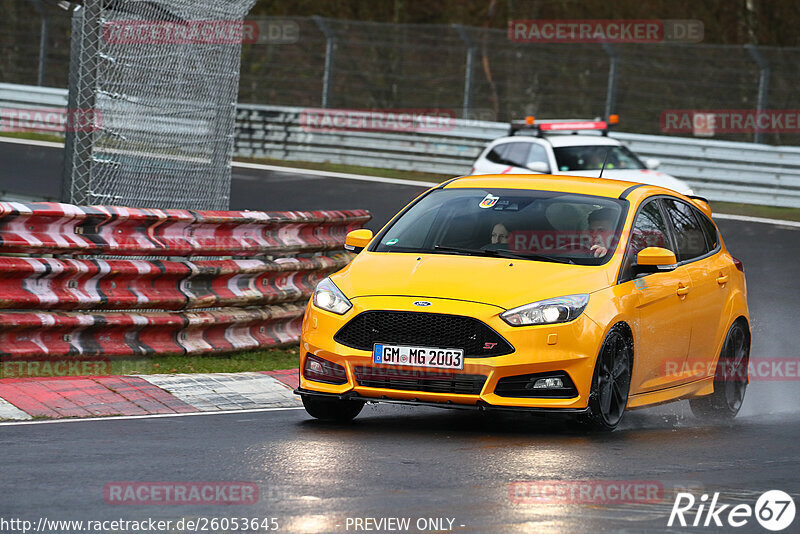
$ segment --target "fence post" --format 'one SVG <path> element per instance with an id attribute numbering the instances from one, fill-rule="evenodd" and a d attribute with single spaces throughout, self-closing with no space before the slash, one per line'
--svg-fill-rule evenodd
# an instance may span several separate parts
<path id="1" fill-rule="evenodd" d="M 39 57 L 37 76 L 37 86 L 44 86 L 44 78 L 46 70 L 47 56 L 47 44 L 49 37 L 49 16 L 45 7 L 42 3 L 42 0 L 35 0 L 34 5 L 41 18 L 40 42 Z"/>
<path id="2" fill-rule="evenodd" d="M 69 87 L 67 116 L 86 110 L 93 112 L 96 108 L 96 90 L 98 71 L 98 50 L 102 33 L 102 0 L 86 0 L 82 8 L 72 11 L 72 33 L 70 47 Z M 65 151 L 62 184 L 62 201 L 74 204 L 88 204 L 91 193 L 93 168 L 92 153 L 95 132 L 91 129 L 66 128 Z"/>
<path id="3" fill-rule="evenodd" d="M 605 106 L 605 117 L 606 121 L 610 115 L 615 111 L 614 109 L 616 96 L 617 74 L 618 56 L 613 47 L 609 43 L 605 42 L 601 44 L 609 59 L 609 69 L 607 87 L 607 92 Z"/>
<path id="4" fill-rule="evenodd" d="M 758 66 L 760 71 L 757 101 L 757 117 L 760 117 L 762 112 L 767 109 L 768 97 L 768 89 L 770 73 L 769 63 L 767 61 L 754 45 L 746 43 L 745 47 Z M 756 128 L 753 143 L 763 143 L 763 133 L 756 124 Z"/>
<path id="5" fill-rule="evenodd" d="M 452 25 L 456 30 L 460 37 L 467 47 L 465 70 L 463 105 L 462 118 L 468 119 L 471 108 L 472 90 L 473 68 L 475 52 L 476 47 L 474 43 L 463 26 L 459 24 Z"/>
<path id="6" fill-rule="evenodd" d="M 334 58 L 337 46 L 335 33 L 329 27 L 324 18 L 316 15 L 312 18 L 325 37 L 326 41 L 326 48 L 323 81 L 322 98 L 321 107 L 327 109 L 330 105 L 330 93 Z"/>

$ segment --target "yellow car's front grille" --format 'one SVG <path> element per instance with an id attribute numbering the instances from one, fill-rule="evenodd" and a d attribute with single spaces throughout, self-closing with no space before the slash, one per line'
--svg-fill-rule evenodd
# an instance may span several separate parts
<path id="1" fill-rule="evenodd" d="M 508 341 L 490 327 L 481 321 L 472 317 L 434 313 L 395 311 L 365 311 L 352 319 L 335 334 L 334 340 L 349 347 L 371 351 L 375 343 L 406 345 L 439 348 L 462 348 L 466 357 L 487 357 L 498 356 L 512 353 L 514 349 Z"/>
<path id="2" fill-rule="evenodd" d="M 355 366 L 353 370 L 357 382 L 360 386 L 367 387 L 436 393 L 465 394 L 479 395 L 487 378 L 483 375 L 466 374 L 426 371 L 415 369 L 393 369 L 365 366 Z"/>

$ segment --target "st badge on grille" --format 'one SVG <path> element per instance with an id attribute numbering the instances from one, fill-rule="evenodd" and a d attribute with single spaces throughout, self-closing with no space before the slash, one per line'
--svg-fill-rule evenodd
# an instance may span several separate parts
<path id="1" fill-rule="evenodd" d="M 413 302 L 413 305 L 422 307 L 426 307 L 432 305 L 432 303 L 428 301 L 417 301 Z"/>

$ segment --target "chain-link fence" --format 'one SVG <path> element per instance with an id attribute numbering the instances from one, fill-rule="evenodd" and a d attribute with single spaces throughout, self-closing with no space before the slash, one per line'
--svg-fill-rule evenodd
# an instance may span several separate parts
<path id="1" fill-rule="evenodd" d="M 70 116 L 77 127 L 67 129 L 64 193 L 67 201 L 77 204 L 107 204 L 154 208 L 227 209 L 229 204 L 230 172 L 241 41 L 242 19 L 253 4 L 253 0 L 152 0 L 115 4 L 100 0 L 85 0 L 83 8 L 75 11 L 73 19 L 69 101 Z M 86 119 L 92 117 L 92 127 L 86 127 Z"/>
<path id="2" fill-rule="evenodd" d="M 613 110 L 621 116 L 620 130 L 637 133 L 664 134 L 660 118 L 664 110 L 683 109 L 695 110 L 746 109 L 800 110 L 800 49 L 697 44 L 535 44 L 511 42 L 505 30 L 442 25 L 391 24 L 299 17 L 287 19 L 297 27 L 295 40 L 260 39 L 243 45 L 239 101 L 244 103 L 336 108 L 425 109 L 451 109 L 457 116 L 504 121 L 532 114 L 541 118 L 599 117 Z M 35 83 L 39 15 L 28 0 L 5 0 L 10 5 L 28 4 L 30 40 L 27 66 L 5 56 L 0 64 L 3 82 Z M 48 70 L 44 79 L 56 86 L 66 86 L 62 53 L 53 48 L 55 29 L 51 29 Z M 791 133 L 765 133 L 759 141 L 774 144 L 800 144 L 800 135 Z M 716 138 L 740 141 L 755 141 L 754 133 L 715 133 Z"/>
<path id="3" fill-rule="evenodd" d="M 454 111 L 459 117 L 505 121 L 530 115 L 545 118 L 595 117 L 612 112 L 621 115 L 621 130 L 662 135 L 661 114 L 667 110 L 757 110 L 760 90 L 764 90 L 762 109 L 800 110 L 799 48 L 781 48 L 669 43 L 627 44 L 536 44 L 512 42 L 506 30 L 440 25 L 404 25 L 307 18 L 295 18 L 300 27 L 299 40 L 293 44 L 254 44 L 244 46 L 240 102 L 281 105 L 320 106 L 339 108 L 442 108 Z M 800 144 L 800 134 L 763 134 L 762 142 L 778 144 Z M 717 134 L 718 138 L 742 141 L 754 140 L 752 133 Z"/>

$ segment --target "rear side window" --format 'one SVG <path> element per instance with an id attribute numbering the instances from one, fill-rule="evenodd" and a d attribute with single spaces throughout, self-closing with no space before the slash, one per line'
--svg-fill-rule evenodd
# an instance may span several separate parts
<path id="1" fill-rule="evenodd" d="M 530 151 L 531 143 L 526 143 L 516 142 L 514 143 L 509 143 L 509 148 L 505 155 L 505 158 L 509 164 L 521 167 L 526 167 L 528 160 L 528 155 Z"/>
<path id="2" fill-rule="evenodd" d="M 487 155 L 486 158 L 491 162 L 501 164 L 505 163 L 505 154 L 510 144 L 510 143 L 497 144 Z"/>
<path id="3" fill-rule="evenodd" d="M 544 147 L 538 144 L 530 144 L 530 153 L 528 157 L 528 163 L 541 162 L 547 163 L 549 167 L 550 162 L 547 151 Z"/>
<path id="4" fill-rule="evenodd" d="M 677 249 L 676 255 L 679 262 L 690 260 L 708 253 L 710 249 L 706 241 L 706 235 L 698 220 L 693 207 L 681 201 L 670 199 L 664 199 L 664 205 L 669 219 L 674 230 Z"/>
<path id="5" fill-rule="evenodd" d="M 625 256 L 622 269 L 621 280 L 630 280 L 632 276 L 632 266 L 635 262 L 637 254 L 646 247 L 659 247 L 672 250 L 668 236 L 667 226 L 660 210 L 658 200 L 653 200 L 644 205 L 639 211 L 634 221 Z"/>
<path id="6" fill-rule="evenodd" d="M 719 243 L 719 240 L 717 230 L 713 222 L 705 215 L 695 210 L 695 215 L 700 222 L 706 238 L 707 245 L 709 250 L 714 250 Z"/>

